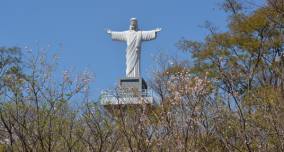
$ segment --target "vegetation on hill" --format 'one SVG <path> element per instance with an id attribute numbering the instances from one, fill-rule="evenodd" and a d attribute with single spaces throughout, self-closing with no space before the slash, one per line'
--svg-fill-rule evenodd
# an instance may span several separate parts
<path id="1" fill-rule="evenodd" d="M 183 39 L 177 43 L 179 50 L 193 57 L 185 61 L 176 60 L 169 64 L 169 58 L 163 57 L 159 58 L 160 69 L 155 70 L 150 84 L 160 102 L 158 106 L 150 108 L 146 105 L 134 106 L 118 106 L 113 115 L 109 115 L 98 102 L 92 101 L 89 97 L 89 83 L 92 79 L 92 75 L 87 72 L 74 76 L 65 70 L 60 78 L 54 76 L 55 64 L 49 61 L 44 54 L 32 54 L 24 57 L 19 48 L 0 48 L 0 151 L 23 151 L 27 152 L 38 151 L 159 151 L 261 151 L 284 152 L 284 0 L 267 0 L 265 6 L 259 6 L 253 10 L 248 11 L 245 5 L 235 0 L 225 0 L 222 7 L 229 15 L 227 32 L 218 32 L 214 26 L 206 24 L 210 34 L 201 42 Z M 77 106 L 71 103 L 75 100 L 81 105 Z"/>

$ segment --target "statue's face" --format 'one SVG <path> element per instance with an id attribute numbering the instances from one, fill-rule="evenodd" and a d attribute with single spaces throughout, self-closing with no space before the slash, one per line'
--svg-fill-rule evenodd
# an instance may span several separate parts
<path id="1" fill-rule="evenodd" d="M 135 32 L 138 28 L 138 25 L 137 20 L 131 20 L 130 25 L 130 30 L 135 30 Z"/>

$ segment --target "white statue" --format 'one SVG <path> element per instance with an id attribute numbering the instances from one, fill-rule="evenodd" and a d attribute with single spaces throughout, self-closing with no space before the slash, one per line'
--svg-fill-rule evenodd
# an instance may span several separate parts
<path id="1" fill-rule="evenodd" d="M 157 35 L 157 33 L 161 31 L 161 27 L 154 30 L 148 31 L 142 31 L 138 30 L 138 22 L 136 18 L 131 18 L 130 21 L 130 29 L 127 31 L 117 32 L 109 30 L 107 30 L 107 33 L 110 34 L 112 39 L 114 40 L 123 41 L 127 43 L 126 56 L 126 76 L 129 77 L 140 77 L 140 66 L 141 48 L 141 42 L 143 41 L 147 41 L 155 39 Z"/>

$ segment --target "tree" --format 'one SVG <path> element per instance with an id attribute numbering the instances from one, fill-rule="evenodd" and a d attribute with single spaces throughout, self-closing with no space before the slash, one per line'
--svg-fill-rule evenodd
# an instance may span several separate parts
<path id="1" fill-rule="evenodd" d="M 250 10 L 245 9 L 244 5 L 235 0 L 225 0 L 223 7 L 225 11 L 229 13 L 228 30 L 223 32 L 217 31 L 211 24 L 206 24 L 210 34 L 202 42 L 183 39 L 178 43 L 178 47 L 185 53 L 189 53 L 192 58 L 185 60 L 180 60 L 165 56 L 159 56 L 158 61 L 159 68 L 154 72 L 151 85 L 160 102 L 159 106 L 149 106 L 144 104 L 128 106 L 120 105 L 113 109 L 115 115 L 109 115 L 99 103 L 92 101 L 88 95 L 89 83 L 93 77 L 87 72 L 74 76 L 68 71 L 64 71 L 60 79 L 54 77 L 55 64 L 48 62 L 47 56 L 43 54 L 35 54 L 23 59 L 18 49 L 0 48 L 0 134 L 0 148 L 9 151 L 117 151 L 206 151 L 284 151 L 284 61 L 284 19 L 283 14 L 284 0 L 268 0 L 264 6 Z M 80 106 L 72 104 L 74 100 L 80 103 Z M 144 103 L 142 98 L 140 103 Z"/>
<path id="2" fill-rule="evenodd" d="M 231 14 L 229 20 L 229 31 L 225 32 L 218 32 L 213 30 L 212 26 L 207 26 L 212 33 L 207 36 L 204 42 L 200 42 L 185 40 L 180 41 L 179 46 L 183 51 L 191 53 L 195 60 L 195 64 L 191 69 L 196 75 L 204 75 L 207 71 L 210 82 L 212 82 L 219 99 L 223 102 L 224 106 L 229 112 L 223 116 L 229 118 L 222 118 L 222 123 L 228 125 L 220 128 L 216 128 L 222 138 L 236 150 L 240 150 L 255 151 L 259 150 L 270 151 L 283 151 L 283 144 L 284 140 L 283 135 L 283 85 L 283 59 L 284 39 L 283 26 L 284 22 L 283 17 L 283 11 L 278 11 L 283 9 L 283 1 L 267 1 L 267 5 L 246 14 L 241 4 L 233 0 L 226 0 L 224 6 L 225 10 Z M 225 128 L 231 124 L 227 123 L 233 123 L 234 130 Z M 232 130 L 235 135 L 227 137 Z M 238 115 L 232 115 L 233 112 Z"/>
<path id="3" fill-rule="evenodd" d="M 5 89 L 1 95 L 0 115 L 1 121 L 1 128 L 3 132 L 3 136 L 2 141 L 5 141 L 6 149 L 10 151 L 58 151 L 62 150 L 71 151 L 79 151 L 84 145 L 81 141 L 81 136 L 83 136 L 84 128 L 82 128 L 78 117 L 79 113 L 78 108 L 72 108 L 70 101 L 73 97 L 83 95 L 88 88 L 88 84 L 91 78 L 90 73 L 85 73 L 78 75 L 73 81 L 68 72 L 64 72 L 61 82 L 56 80 L 53 78 L 54 65 L 47 62 L 46 54 L 39 53 L 41 54 L 30 54 L 31 56 L 21 63 L 24 68 L 20 74 L 14 67 L 9 65 L 3 78 L 3 82 Z"/>

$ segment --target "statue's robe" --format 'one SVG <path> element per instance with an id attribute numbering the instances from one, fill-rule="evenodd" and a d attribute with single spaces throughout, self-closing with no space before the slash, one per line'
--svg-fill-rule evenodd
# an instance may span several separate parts
<path id="1" fill-rule="evenodd" d="M 143 41 L 147 41 L 155 39 L 157 34 L 155 30 L 149 31 L 141 31 L 127 30 L 129 31 L 117 32 L 112 32 L 110 33 L 113 40 L 124 41 L 127 43 L 126 56 L 126 76 L 129 77 L 140 77 L 140 68 L 141 48 L 141 42 Z"/>

